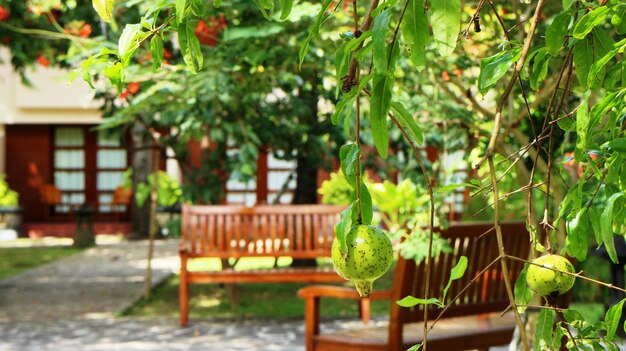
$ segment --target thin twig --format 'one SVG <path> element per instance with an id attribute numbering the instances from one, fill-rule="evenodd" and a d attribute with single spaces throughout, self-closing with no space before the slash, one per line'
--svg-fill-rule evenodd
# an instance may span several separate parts
<path id="1" fill-rule="evenodd" d="M 494 224 L 500 257 L 505 257 L 506 255 L 500 222 L 500 208 L 498 184 L 496 176 L 494 163 L 492 154 L 487 158 L 489 167 L 491 180 L 493 189 L 494 205 Z M 515 306 L 515 299 L 510 276 L 506 260 L 500 260 L 501 263 L 502 273 L 504 277 L 505 287 L 510 301 L 510 305 Z M 529 345 L 525 331 L 524 323 L 520 315 L 519 311 L 515 308 L 513 312 L 519 329 L 524 350 L 529 350 Z"/>
<path id="2" fill-rule="evenodd" d="M 524 45 L 519 58 L 514 67 L 515 73 L 509 82 L 497 105 L 491 137 L 484 156 L 477 164 L 474 168 L 478 168 L 484 163 L 486 159 L 493 155 L 497 139 L 499 135 L 500 128 L 502 121 L 502 111 L 505 103 L 508 97 L 511 93 L 516 82 L 519 74 L 523 67 L 530 49 L 543 7 L 545 4 L 545 0 L 539 0 L 536 7 L 530 29 L 525 40 Z"/>
<path id="3" fill-rule="evenodd" d="M 444 314 L 448 309 L 451 306 L 460 298 L 465 291 L 481 277 L 483 276 L 485 272 L 491 268 L 496 263 L 502 259 L 499 255 L 483 269 L 478 273 L 472 279 L 455 297 L 451 299 L 449 303 L 447 304 L 433 321 L 428 331 L 432 330 L 438 321 L 442 318 Z M 425 308 L 426 312 L 427 310 L 426 306 Z"/>

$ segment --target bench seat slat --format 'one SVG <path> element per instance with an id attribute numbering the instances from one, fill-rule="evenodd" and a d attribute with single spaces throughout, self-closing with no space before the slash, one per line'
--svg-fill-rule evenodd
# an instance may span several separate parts
<path id="1" fill-rule="evenodd" d="M 188 272 L 188 281 L 191 283 L 256 283 L 287 282 L 320 283 L 337 282 L 344 282 L 345 280 L 338 276 L 332 268 L 323 269 L 319 268 L 277 268 L 275 269 L 261 269 L 237 271 L 230 269 L 218 271 L 206 272 Z"/>
<path id="2" fill-rule="evenodd" d="M 515 325 L 515 321 L 511 312 L 503 316 L 499 313 L 489 313 L 461 317 L 447 318 L 440 320 L 428 335 L 428 350 L 460 350 L 475 349 L 493 345 L 498 343 L 505 344 L 511 340 Z M 344 350 L 347 343 L 356 350 L 386 350 L 388 346 L 389 328 L 387 320 L 367 327 L 345 329 L 330 333 L 315 336 L 316 350 L 335 350 L 339 349 Z M 423 341 L 423 323 L 412 323 L 404 325 L 403 349 L 407 349 L 416 344 Z"/>

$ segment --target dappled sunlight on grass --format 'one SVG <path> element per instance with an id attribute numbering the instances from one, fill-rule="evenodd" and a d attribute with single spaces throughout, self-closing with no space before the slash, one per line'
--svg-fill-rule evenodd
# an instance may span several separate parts
<path id="1" fill-rule="evenodd" d="M 238 284 L 230 286 L 218 284 L 191 284 L 190 289 L 190 318 L 282 318 L 295 317 L 299 318 L 304 316 L 304 302 L 297 297 L 297 290 L 308 285 L 301 283 L 260 283 L 256 284 Z M 142 300 L 130 309 L 124 312 L 124 315 L 135 316 L 155 316 L 178 317 L 178 289 L 179 277 L 175 275 L 156 288 L 151 298 Z M 357 301 L 323 298 L 321 306 L 321 317 L 358 317 L 358 305 Z M 251 269 L 265 267 L 273 267 L 274 258 L 243 258 L 237 264 L 236 269 Z M 372 315 L 387 315 L 389 311 L 389 301 L 372 301 Z M 394 273 L 390 271 L 375 283 L 375 290 L 391 288 Z M 219 259 L 208 259 L 202 264 L 198 264 L 195 268 L 203 268 L 219 269 L 220 265 Z M 279 258 L 279 265 L 285 265 L 291 262 L 291 258 Z M 322 260 L 318 263 L 326 265 L 330 264 L 330 260 Z M 343 286 L 350 286 L 347 282 Z"/>
<path id="2" fill-rule="evenodd" d="M 70 246 L 40 246 L 36 247 L 22 247 L 0 248 L 0 279 L 4 279 L 18 274 L 38 266 L 54 261 L 63 257 L 71 255 L 81 251 L 81 249 L 77 249 Z"/>

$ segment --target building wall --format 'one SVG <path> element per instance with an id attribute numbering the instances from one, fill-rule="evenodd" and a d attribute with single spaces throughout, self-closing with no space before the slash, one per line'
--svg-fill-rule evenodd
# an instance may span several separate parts
<path id="1" fill-rule="evenodd" d="M 37 65 L 27 70 L 26 76 L 32 86 L 30 87 L 24 85 L 20 76 L 11 68 L 9 51 L 5 48 L 0 48 L 0 173 L 5 173 L 7 163 L 11 162 L 11 154 L 7 158 L 6 146 L 6 136 L 9 131 L 5 130 L 5 125 L 32 124 L 46 125 L 53 124 L 99 124 L 102 120 L 98 102 L 93 100 L 94 94 L 86 83 L 78 77 L 72 84 L 68 84 L 70 72 L 63 70 L 42 67 Z"/>
<path id="2" fill-rule="evenodd" d="M 7 135 L 6 144 L 7 161 L 5 166 L 7 182 L 12 189 L 18 192 L 20 205 L 24 208 L 23 221 L 41 220 L 44 215 L 43 209 L 39 198 L 39 188 L 44 184 L 53 182 L 51 171 L 51 163 L 52 159 L 50 147 L 51 141 L 51 131 L 49 125 L 8 125 L 5 129 Z"/>

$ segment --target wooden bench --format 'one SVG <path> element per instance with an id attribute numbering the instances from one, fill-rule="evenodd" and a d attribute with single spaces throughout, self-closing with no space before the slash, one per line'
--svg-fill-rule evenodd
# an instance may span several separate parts
<path id="1" fill-rule="evenodd" d="M 428 334 L 427 350 L 460 350 L 479 349 L 483 350 L 510 342 L 515 326 L 515 322 L 511 312 L 502 317 L 501 313 L 509 307 L 509 300 L 506 292 L 500 263 L 493 264 L 484 274 L 479 273 L 498 257 L 498 251 L 495 233 L 491 224 L 455 224 L 440 234 L 449 240 L 453 252 L 439 255 L 433 261 L 431 276 L 431 290 L 429 296 L 441 298 L 441 293 L 447 283 L 451 269 L 462 255 L 468 257 L 468 267 L 462 279 L 453 282 L 448 292 L 445 303 L 449 303 L 475 276 L 479 278 L 448 309 L 442 318 Z M 298 293 L 305 301 L 305 338 L 307 351 L 342 350 L 404 350 L 423 341 L 423 307 L 409 308 L 400 307 L 395 302 L 409 295 L 423 298 L 423 284 L 425 275 L 424 264 L 416 265 L 414 261 L 400 258 L 395 269 L 393 288 L 387 291 L 374 291 L 370 300 L 391 300 L 389 322 L 385 325 L 338 331 L 326 334 L 320 334 L 319 322 L 320 297 L 344 298 L 358 300 L 360 296 L 352 289 L 335 286 L 312 286 L 301 289 Z M 529 236 L 524 223 L 507 223 L 502 225 L 506 253 L 519 257 L 527 257 L 530 249 Z M 513 282 L 524 267 L 519 261 L 509 261 L 508 265 Z M 440 308 L 429 307 L 429 326 L 440 312 Z"/>
<path id="2" fill-rule="evenodd" d="M 188 271 L 188 264 L 191 259 L 212 257 L 223 259 L 247 257 L 291 257 L 295 259 L 311 259 L 321 257 L 330 257 L 335 225 L 344 206 L 316 205 L 264 205 L 249 207 L 224 205 L 220 206 L 184 205 L 182 211 L 182 240 L 179 248 L 181 262 L 179 296 L 180 310 L 180 326 L 186 325 L 188 320 L 189 283 L 231 283 L 294 282 L 320 283 L 345 281 L 330 267 L 325 268 L 311 267 L 281 268 L 237 271 L 231 268 L 225 268 L 219 271 Z"/>

